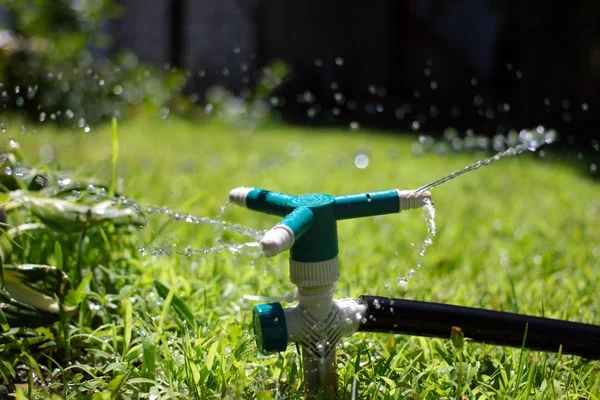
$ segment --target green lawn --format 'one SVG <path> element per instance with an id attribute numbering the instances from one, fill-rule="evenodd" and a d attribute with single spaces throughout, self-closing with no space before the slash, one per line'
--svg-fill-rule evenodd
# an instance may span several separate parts
<path id="1" fill-rule="evenodd" d="M 285 254 L 269 260 L 251 253 L 186 254 L 185 248 L 204 249 L 226 242 L 243 243 L 252 239 L 237 234 L 152 214 L 145 228 L 89 230 L 81 258 L 82 275 L 95 274 L 77 315 L 26 335 L 41 342 L 30 345 L 23 341 L 0 366 L 0 384 L 25 381 L 18 366 L 25 364 L 40 372 L 46 382 L 19 385 L 26 395 L 41 397 L 53 394 L 66 398 L 118 398 L 301 398 L 300 360 L 294 345 L 281 355 L 258 355 L 251 328 L 252 302 L 243 300 L 244 293 L 276 297 L 291 292 Z M 438 232 L 407 288 L 399 287 L 397 281 L 416 266 L 427 229 L 420 210 L 366 219 L 339 222 L 341 275 L 336 297 L 373 294 L 471 306 L 600 324 L 598 297 L 600 269 L 600 192 L 598 185 L 558 158 L 524 154 L 466 175 L 432 190 Z M 174 118 L 163 120 L 142 117 L 119 124 L 118 176 L 122 181 L 122 193 L 144 205 L 157 205 L 201 217 L 215 217 L 235 186 L 250 186 L 291 193 L 323 192 L 336 195 L 370 190 L 413 189 L 484 157 L 481 153 L 413 156 L 409 147 L 415 137 L 337 129 L 312 129 L 278 126 L 250 132 L 214 123 L 203 125 Z M 354 384 L 357 398 L 455 398 L 459 371 L 458 355 L 449 340 L 361 333 L 344 339 L 338 351 L 340 398 L 351 398 Z M 600 398 L 599 363 L 578 358 L 467 342 L 462 355 L 462 395 L 469 399 L 506 398 Z M 18 140 L 30 165 L 40 164 L 40 147 L 51 144 L 54 154 L 51 170 L 70 171 L 72 179 L 87 175 L 110 181 L 111 127 L 94 128 L 91 133 L 58 131 L 48 126 L 31 127 L 21 136 L 18 123 L 10 123 L 8 132 Z M 78 235 L 52 235 L 47 232 L 28 240 L 28 247 L 16 253 L 16 262 L 56 263 L 55 241 L 61 241 L 65 271 L 77 264 Z M 223 220 L 260 230 L 271 228 L 279 219 L 232 206 L 225 209 Z M 368 154 L 369 166 L 362 170 L 353 165 L 356 154 Z M 173 289 L 163 298 L 155 291 L 154 279 Z M 0 339 L 0 343 L 21 338 L 16 334 Z M 150 256 L 151 249 L 164 254 Z"/>

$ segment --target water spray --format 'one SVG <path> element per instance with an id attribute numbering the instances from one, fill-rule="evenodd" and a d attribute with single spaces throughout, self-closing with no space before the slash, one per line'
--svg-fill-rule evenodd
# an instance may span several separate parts
<path id="1" fill-rule="evenodd" d="M 279 302 L 256 305 L 253 310 L 253 325 L 258 349 L 264 353 L 284 351 L 291 342 L 301 345 L 306 387 L 310 391 L 333 395 L 337 385 L 336 360 L 336 347 L 342 337 L 361 331 L 448 338 L 453 328 L 460 328 L 466 337 L 474 341 L 555 352 L 562 348 L 562 352 L 590 358 L 600 358 L 600 326 L 473 308 L 373 296 L 362 296 L 357 299 L 334 299 L 335 285 L 340 276 L 338 254 L 337 221 L 342 220 L 396 213 L 406 210 L 422 208 L 431 198 L 428 190 L 403 191 L 394 189 L 333 197 L 327 194 L 306 194 L 297 196 L 255 188 L 235 188 L 230 193 L 230 202 L 263 213 L 284 218 L 264 235 L 260 243 L 263 253 L 270 258 L 290 249 L 289 270 L 290 281 L 297 287 L 294 294 L 283 299 L 287 302 L 298 302 L 294 306 L 284 308 Z"/>

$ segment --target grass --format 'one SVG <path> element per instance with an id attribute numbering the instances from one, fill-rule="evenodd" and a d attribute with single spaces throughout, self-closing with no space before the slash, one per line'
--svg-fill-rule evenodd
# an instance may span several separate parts
<path id="1" fill-rule="evenodd" d="M 284 353 L 270 356 L 257 354 L 251 328 L 252 302 L 243 300 L 243 293 L 278 297 L 293 290 L 287 278 L 286 255 L 269 260 L 249 254 L 177 254 L 186 248 L 203 249 L 229 242 L 242 243 L 249 240 L 238 234 L 151 214 L 144 229 L 105 227 L 88 230 L 85 235 L 46 232 L 22 238 L 22 248 L 15 250 L 15 261 L 62 265 L 78 288 L 79 312 L 46 328 L 4 332 L 0 341 L 11 352 L 0 360 L 0 382 L 19 389 L 20 396 L 68 398 L 266 398 L 301 398 L 301 364 L 294 345 Z M 396 284 L 419 260 L 418 251 L 427 233 L 419 211 L 339 223 L 341 278 L 336 296 L 385 295 L 471 306 L 600 324 L 597 294 L 600 288 L 600 199 L 598 185 L 549 152 L 542 160 L 533 153 L 506 160 L 433 189 L 438 233 L 406 290 Z M 119 124 L 118 191 L 146 205 L 158 205 L 191 215 L 214 217 L 226 201 L 230 188 L 252 186 L 291 193 L 320 192 L 340 194 L 392 188 L 412 189 L 480 159 L 484 154 L 424 155 L 416 158 L 410 151 L 412 137 L 370 132 L 353 133 L 338 129 L 309 129 L 277 126 L 251 132 L 215 124 L 200 125 L 174 118 L 165 120 L 143 117 Z M 340 398 L 453 398 L 464 396 L 469 399 L 600 398 L 599 364 L 578 357 L 465 342 L 463 348 L 454 348 L 448 340 L 360 333 L 343 340 L 338 352 Z M 7 133 L 17 137 L 30 164 L 40 164 L 38 153 L 48 154 L 50 144 L 54 157 L 49 167 L 63 177 L 97 177 L 109 183 L 112 175 L 111 126 L 100 127 L 89 133 L 55 131 L 51 126 L 39 126 L 21 136 L 14 122 Z M 222 219 L 260 230 L 270 228 L 278 219 L 229 206 Z M 353 158 L 360 152 L 369 155 L 369 168 L 356 169 Z M 25 222 L 23 214 L 9 213 L 9 223 Z M 156 257 L 137 250 L 154 248 Z M 71 270 L 78 264 L 83 281 Z"/>

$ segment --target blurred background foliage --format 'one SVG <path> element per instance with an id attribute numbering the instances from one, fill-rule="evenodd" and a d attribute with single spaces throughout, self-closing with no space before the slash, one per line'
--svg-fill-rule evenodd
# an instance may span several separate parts
<path id="1" fill-rule="evenodd" d="M 111 46 L 110 35 L 102 33 L 102 28 L 108 19 L 119 18 L 123 10 L 112 0 L 99 0 L 74 2 L 63 0 L 36 0 L 32 1 L 9 1 L 4 4 L 7 10 L 6 30 L 2 32 L 0 52 L 0 80 L 3 86 L 0 102 L 4 107 L 24 112 L 33 118 L 41 121 L 50 120 L 84 127 L 89 123 L 148 107 L 153 108 L 164 107 L 176 101 L 176 96 L 185 84 L 184 74 L 177 70 L 142 64 L 132 52 L 124 51 L 112 58 L 98 57 L 96 53 Z"/>

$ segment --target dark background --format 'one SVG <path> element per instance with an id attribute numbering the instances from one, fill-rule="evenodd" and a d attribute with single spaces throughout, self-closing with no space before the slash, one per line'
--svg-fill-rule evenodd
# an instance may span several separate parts
<path id="1" fill-rule="evenodd" d="M 532 2 L 471 0 L 455 1 L 416 0 L 408 1 L 309 0 L 298 2 L 271 0 L 217 2 L 174 0 L 164 3 L 168 36 L 163 59 L 156 59 L 156 47 L 145 57 L 150 60 L 203 71 L 202 76 L 194 75 L 187 90 L 201 92 L 215 84 L 223 85 L 238 95 L 254 80 L 256 71 L 274 59 L 285 60 L 292 68 L 291 77 L 277 90 L 274 102 L 288 120 L 300 123 L 347 123 L 351 121 L 392 129 L 412 129 L 416 120 L 420 131 L 439 133 L 449 126 L 482 134 L 495 134 L 542 124 L 572 136 L 569 140 L 587 142 L 597 136 L 600 72 L 600 36 L 598 29 L 600 2 L 589 0 Z M 135 0 L 124 0 L 125 16 L 117 25 L 131 27 L 130 21 L 142 17 L 126 11 L 134 8 Z M 121 34 L 115 45 L 127 45 Z"/>

